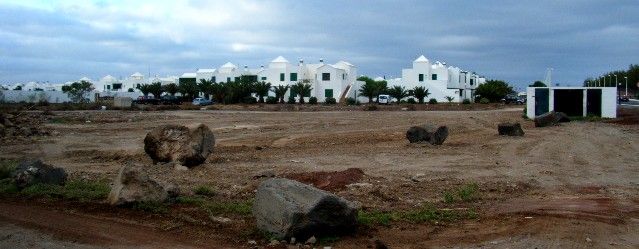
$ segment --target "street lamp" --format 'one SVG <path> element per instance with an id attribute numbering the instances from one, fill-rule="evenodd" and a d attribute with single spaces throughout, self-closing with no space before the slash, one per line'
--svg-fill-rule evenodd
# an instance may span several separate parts
<path id="1" fill-rule="evenodd" d="M 610 79 L 609 82 L 611 85 L 612 83 L 612 74 L 609 74 Z"/>
<path id="2" fill-rule="evenodd" d="M 618 75 L 617 74 L 613 75 L 615 76 L 615 86 L 618 86 Z"/>
<path id="3" fill-rule="evenodd" d="M 628 87 L 628 77 L 626 76 L 624 76 L 625 80 L 625 96 L 628 96 L 628 91 L 627 93 Z"/>

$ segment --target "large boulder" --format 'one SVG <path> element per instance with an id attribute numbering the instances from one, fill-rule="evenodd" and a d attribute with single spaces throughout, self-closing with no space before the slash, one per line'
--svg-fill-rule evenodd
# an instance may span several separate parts
<path id="1" fill-rule="evenodd" d="M 541 127 L 552 126 L 556 125 L 561 122 L 569 122 L 570 120 L 568 116 L 565 113 L 561 112 L 557 112 L 551 111 L 536 117 L 534 118 L 535 127 Z"/>
<path id="2" fill-rule="evenodd" d="M 40 160 L 22 161 L 16 168 L 13 174 L 16 185 L 20 189 L 39 183 L 45 184 L 60 185 L 64 185 L 67 179 L 67 174 L 64 169 L 45 164 Z"/>
<path id="3" fill-rule="evenodd" d="M 188 167 L 196 166 L 204 162 L 214 149 L 215 141 L 214 133 L 204 124 L 195 124 L 190 126 L 172 125 L 164 125 L 154 129 L 147 134 L 144 140 L 144 148 L 146 153 L 156 162 L 176 162 Z"/>
<path id="4" fill-rule="evenodd" d="M 293 180 L 278 178 L 271 178 L 261 183 L 258 188 L 253 206 L 253 211 L 258 228 L 268 232 L 279 238 L 287 238 L 294 237 L 302 241 L 312 236 L 336 235 L 354 232 L 357 226 L 357 215 L 358 209 L 355 204 L 333 194 Z"/>
<path id="5" fill-rule="evenodd" d="M 505 122 L 507 123 L 502 123 L 498 124 L 498 131 L 499 135 L 514 136 L 522 136 L 524 135 L 524 131 L 521 127 L 520 123 L 513 123 Z"/>
<path id="6" fill-rule="evenodd" d="M 132 163 L 128 163 L 121 167 L 112 187 L 111 191 L 108 197 L 108 202 L 112 205 L 123 205 L 138 202 L 164 202 L 177 195 L 177 188 L 173 185 L 163 184 L 151 178 L 145 170 L 146 167 Z"/>
<path id="7" fill-rule="evenodd" d="M 435 129 L 435 127 L 430 125 L 426 125 L 422 126 L 414 126 L 410 128 L 406 133 L 406 137 L 410 143 L 429 143 L 435 145 L 441 145 L 446 139 L 449 133 L 447 126 L 441 126 Z"/>

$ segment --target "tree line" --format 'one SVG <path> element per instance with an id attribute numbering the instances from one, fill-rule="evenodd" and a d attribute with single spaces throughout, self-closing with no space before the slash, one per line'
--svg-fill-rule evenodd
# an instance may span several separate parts
<path id="1" fill-rule="evenodd" d="M 639 92 L 637 92 L 639 80 L 639 65 L 635 64 L 630 64 L 627 70 L 617 70 L 605 73 L 601 75 L 594 77 L 589 77 L 584 80 L 583 86 L 594 86 L 615 87 L 615 80 L 618 84 L 617 86 L 620 90 L 625 88 L 627 83 L 628 91 L 639 95 Z"/>

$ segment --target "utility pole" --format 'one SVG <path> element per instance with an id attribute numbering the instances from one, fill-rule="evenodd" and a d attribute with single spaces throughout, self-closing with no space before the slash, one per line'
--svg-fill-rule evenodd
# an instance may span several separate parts
<path id="1" fill-rule="evenodd" d="M 626 76 L 624 76 L 625 80 L 625 96 L 628 96 L 628 77 Z"/>

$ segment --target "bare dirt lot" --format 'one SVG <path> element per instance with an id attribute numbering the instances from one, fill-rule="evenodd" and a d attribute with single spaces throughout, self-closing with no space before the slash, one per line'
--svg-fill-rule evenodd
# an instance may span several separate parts
<path id="1" fill-rule="evenodd" d="M 336 248 L 366 248 L 379 239 L 392 248 L 639 248 L 639 126 L 632 118 L 619 122 L 573 122 L 554 127 L 534 128 L 532 121 L 521 119 L 522 108 L 473 111 L 336 111 L 297 112 L 221 111 L 171 111 L 163 112 L 95 111 L 55 112 L 43 125 L 55 135 L 5 141 L 0 148 L 0 159 L 41 158 L 48 163 L 65 168 L 72 178 L 96 180 L 113 178 L 124 162 L 131 161 L 153 164 L 143 151 L 143 138 L 152 128 L 165 124 L 185 124 L 199 122 L 208 125 L 216 135 L 216 150 L 205 164 L 183 172 L 149 165 L 159 179 L 177 184 L 183 193 L 190 193 L 198 186 L 211 186 L 221 201 L 249 201 L 262 178 L 254 177 L 257 172 L 271 169 L 279 176 L 302 175 L 311 172 L 344 170 L 357 167 L 365 175 L 354 177 L 356 183 L 329 190 L 350 200 L 359 202 L 365 211 L 393 211 L 410 210 L 428 203 L 454 209 L 473 209 L 479 214 L 468 219 L 439 223 L 398 220 L 386 225 L 374 225 L 360 230 L 356 234 L 325 243 Z M 169 214 L 151 214 L 95 203 L 80 204 L 46 200 L 26 200 L 8 198 L 0 206 L 0 247 L 87 248 L 103 247 L 118 248 L 228 248 L 249 247 L 247 240 L 257 240 L 260 245 L 269 242 L 252 234 L 253 222 L 250 216 L 231 216 L 230 224 L 214 224 L 183 221 L 200 218 L 195 214 L 186 219 L 179 212 L 189 213 L 186 207 L 174 206 Z M 411 145 L 404 134 L 409 127 L 426 123 L 449 126 L 450 135 L 442 146 Z M 472 202 L 445 204 L 444 193 L 469 183 L 477 183 L 479 196 Z M 525 137 L 497 136 L 497 123 L 521 121 Z M 639 109 L 624 110 L 625 115 L 638 115 Z"/>

